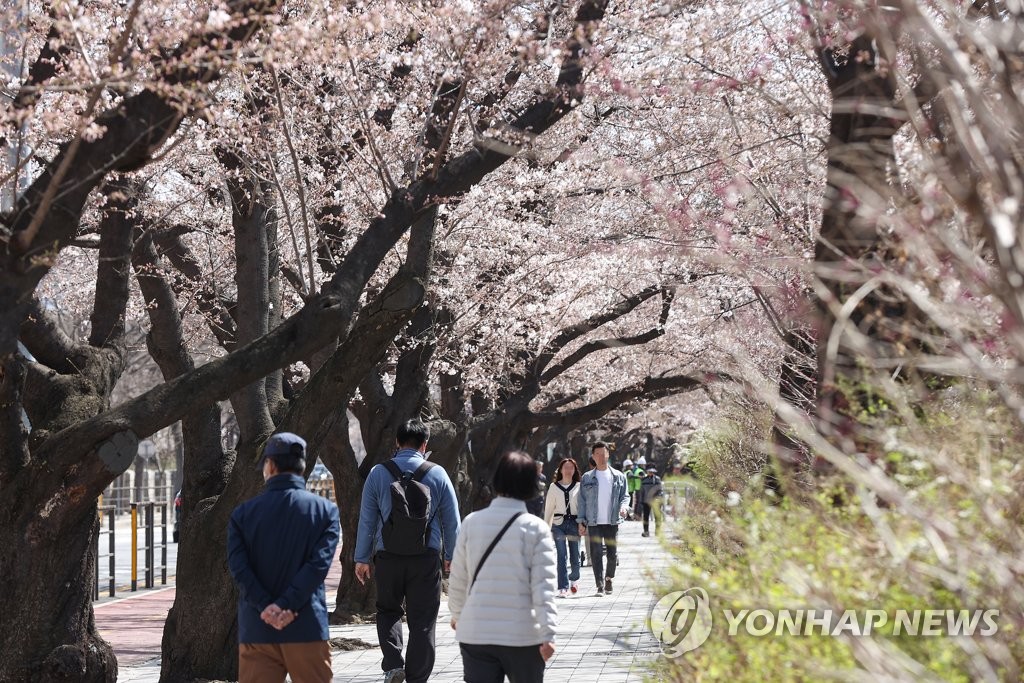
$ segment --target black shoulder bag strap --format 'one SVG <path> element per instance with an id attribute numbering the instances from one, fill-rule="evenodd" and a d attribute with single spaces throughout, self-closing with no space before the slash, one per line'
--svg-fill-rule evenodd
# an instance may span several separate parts
<path id="1" fill-rule="evenodd" d="M 478 564 L 472 578 L 468 593 L 472 588 L 482 567 L 500 540 L 505 534 L 515 520 L 525 512 L 520 511 L 510 518 L 494 539 L 486 550 Z"/>
<path id="2" fill-rule="evenodd" d="M 573 481 L 568 488 L 564 488 L 560 487 L 563 491 L 565 499 L 566 515 L 572 515 L 570 504 L 571 497 L 570 495 L 577 482 Z"/>
<path id="3" fill-rule="evenodd" d="M 570 493 L 575 482 L 567 488 L 560 483 L 555 481 L 555 486 L 563 493 L 565 505 L 566 512 L 563 514 L 567 515 L 571 514 L 570 505 Z"/>

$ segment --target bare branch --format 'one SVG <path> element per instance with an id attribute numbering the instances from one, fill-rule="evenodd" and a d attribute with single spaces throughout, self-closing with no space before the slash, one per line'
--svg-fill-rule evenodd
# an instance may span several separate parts
<path id="1" fill-rule="evenodd" d="M 305 191 L 305 184 L 297 153 L 295 149 L 288 125 L 287 115 L 283 102 L 279 83 L 275 69 L 270 65 L 269 71 L 273 79 L 274 89 L 284 135 L 291 157 L 302 214 L 307 253 L 309 276 L 309 284 L 308 295 L 314 295 L 317 290 L 314 266 L 314 248 L 312 242 L 310 223 Z"/>

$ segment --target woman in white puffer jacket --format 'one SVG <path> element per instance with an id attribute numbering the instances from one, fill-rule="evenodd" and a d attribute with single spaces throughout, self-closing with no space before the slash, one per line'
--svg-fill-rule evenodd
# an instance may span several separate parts
<path id="1" fill-rule="evenodd" d="M 546 662 L 554 652 L 556 610 L 555 605 L 555 546 L 550 530 L 543 520 L 527 513 L 525 501 L 537 496 L 537 473 L 534 461 L 528 454 L 514 452 L 503 455 L 495 472 L 494 487 L 497 496 L 489 507 L 467 516 L 460 530 L 452 562 L 449 586 L 449 607 L 463 659 L 465 680 L 470 682 L 500 680 L 507 676 L 512 683 L 542 681 Z"/>

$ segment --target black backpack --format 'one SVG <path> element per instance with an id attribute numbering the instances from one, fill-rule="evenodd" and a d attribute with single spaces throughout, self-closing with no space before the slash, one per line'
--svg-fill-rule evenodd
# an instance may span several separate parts
<path id="1" fill-rule="evenodd" d="M 418 555 L 428 551 L 431 498 L 430 488 L 421 482 L 428 470 L 433 467 L 433 463 L 425 461 L 413 472 L 402 472 L 392 459 L 383 464 L 394 479 L 389 488 L 391 499 L 391 512 L 389 518 L 383 523 L 382 536 L 385 552 L 401 555 Z"/>

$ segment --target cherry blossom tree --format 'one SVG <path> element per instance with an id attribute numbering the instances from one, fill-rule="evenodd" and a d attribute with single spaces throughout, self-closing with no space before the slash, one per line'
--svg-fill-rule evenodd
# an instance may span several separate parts
<path id="1" fill-rule="evenodd" d="M 253 486 L 257 446 L 274 428 L 289 427 L 310 435 L 312 443 L 329 443 L 331 395 L 344 396 L 367 363 L 423 297 L 432 240 L 434 202 L 459 196 L 519 151 L 523 137 L 542 134 L 581 101 L 584 52 L 604 11 L 604 3 L 585 3 L 558 18 L 557 77 L 553 83 L 534 69 L 543 90 L 520 98 L 499 121 L 490 110 L 535 62 L 535 55 L 520 55 L 523 30 L 511 31 L 499 20 L 508 9 L 500 4 L 424 17 L 415 6 L 397 19 L 428 38 L 405 35 L 398 53 L 423 42 L 462 72 L 403 111 L 383 101 L 376 110 L 385 123 L 396 114 L 427 121 L 425 134 L 407 126 L 390 140 L 379 139 L 353 89 L 370 80 L 389 26 L 373 8 L 337 15 L 319 7 L 280 13 L 275 5 L 236 3 L 199 11 L 196 28 L 136 3 L 125 17 L 106 6 L 58 15 L 9 117 L 10 125 L 35 124 L 33 104 L 55 102 L 37 118 L 70 139 L 48 161 L 46 138 L 21 172 L 35 176 L 5 219 L 6 264 L 3 270 L 5 436 L 10 438 L 2 479 L 11 502 L 3 528 L 12 544 L 28 529 L 28 552 L 47 538 L 73 538 L 73 546 L 42 575 L 66 576 L 79 598 L 19 599 L 39 578 L 3 565 L 12 581 L 2 604 L 26 626 L 4 651 L 4 676 L 69 677 L 78 680 L 111 680 L 117 672 L 108 647 L 94 632 L 87 598 L 95 529 L 95 495 L 122 470 L 136 440 L 182 418 L 186 444 L 186 514 L 205 529 L 223 517 Z M 88 346 L 60 336 L 33 292 L 87 227 L 91 211 L 97 212 L 98 274 Z M 166 680 L 233 671 L 233 641 L 212 631 L 207 652 L 193 647 L 217 617 L 204 618 L 187 569 L 168 628 L 178 636 L 166 659 Z M 216 159 L 226 176 L 235 248 L 231 258 L 198 259 L 186 249 L 198 228 L 221 240 L 227 235 L 195 216 L 195 205 L 161 213 L 150 210 L 199 182 L 199 194 L 218 194 L 218 188 L 202 186 L 211 166 L 166 167 L 195 151 Z M 136 398 L 111 408 L 108 399 L 119 374 L 133 265 L 152 330 L 148 342 L 166 381 Z M 332 162 L 360 158 L 382 184 L 372 188 L 355 175 L 352 183 L 365 197 L 363 226 L 344 239 L 337 209 L 326 201 L 314 215 L 313 189 L 344 207 L 337 176 L 307 187 L 303 164 Z M 349 100 L 348 117 L 338 117 L 347 134 L 341 144 L 304 148 L 302 130 L 317 121 L 291 119 L 287 88 L 309 87 L 308 76 L 317 77 L 326 109 L 334 98 Z M 181 320 L 181 293 L 196 294 L 184 311 L 201 314 L 227 353 L 200 364 L 182 343 L 195 323 Z M 230 398 L 242 436 L 237 454 L 223 453 L 213 436 L 217 400 Z M 497 89 L 484 87 L 487 63 L 473 59 L 494 29 L 501 31 L 505 66 Z M 298 360 L 317 370 L 300 393 L 282 402 L 285 384 L 277 369 Z M 359 297 L 389 252 L 411 225 L 407 260 Z M 206 260 L 234 263 L 235 287 L 227 288 L 193 266 Z M 475 101 L 475 124 L 453 124 L 470 86 L 495 93 Z M 222 623 L 229 620 L 231 589 L 223 579 L 212 600 Z M 277 269 L 299 295 L 290 309 L 271 300 L 280 293 Z M 325 68 L 303 70 L 311 54 L 292 49 L 314 40 Z M 548 33 L 547 19 L 527 13 L 512 24 L 541 24 L 524 42 Z M 273 123 L 282 130 L 270 156 L 258 148 Z M 166 169 L 151 187 L 134 174 L 147 165 Z M 451 25 L 469 18 L 482 27 L 468 39 Z M 16 352 L 19 335 L 34 354 L 33 362 Z M 390 65 L 396 88 L 401 84 L 401 57 Z M 353 49 L 346 41 L 360 35 L 378 39 Z M 278 249 L 290 241 L 295 257 L 286 264 Z M 112 45 L 104 34 L 112 23 L 122 29 Z M 47 386 L 64 387 L 62 400 L 46 394 Z M 436 84 L 439 73 L 425 70 L 419 78 Z M 41 632 L 53 623 L 66 624 L 64 630 Z M 394 157 L 404 157 L 400 170 L 389 167 Z M 94 204 L 93 190 L 102 187 L 103 200 Z M 181 274 L 167 272 L 164 255 Z M 326 224 L 314 238 L 313 220 Z M 21 559 L 18 567 L 45 566 Z M 279 170 L 290 161 L 292 178 Z M 193 219 L 168 225 L 168 217 Z"/>

